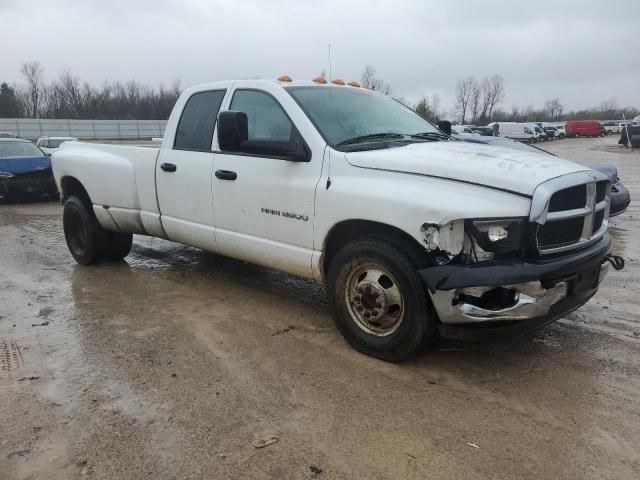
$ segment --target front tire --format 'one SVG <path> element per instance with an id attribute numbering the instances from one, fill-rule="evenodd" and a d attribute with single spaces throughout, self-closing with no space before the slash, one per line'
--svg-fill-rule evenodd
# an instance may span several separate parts
<path id="1" fill-rule="evenodd" d="M 72 256 L 80 265 L 90 265 L 103 259 L 120 260 L 128 254 L 131 248 L 132 235 L 104 230 L 98 222 L 93 211 L 84 204 L 81 199 L 75 196 L 71 196 L 65 201 L 63 215 L 63 228 L 67 245 Z"/>
<path id="2" fill-rule="evenodd" d="M 328 274 L 328 296 L 336 326 L 348 343 L 359 351 L 386 361 L 397 362 L 407 359 L 424 344 L 432 341 L 437 337 L 435 316 L 430 310 L 426 291 L 417 271 L 418 267 L 398 244 L 375 237 L 366 237 L 351 242 L 338 251 L 330 263 Z"/>

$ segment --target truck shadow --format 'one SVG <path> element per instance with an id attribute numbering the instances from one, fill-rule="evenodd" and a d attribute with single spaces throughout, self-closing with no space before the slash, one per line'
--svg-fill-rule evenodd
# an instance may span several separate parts
<path id="1" fill-rule="evenodd" d="M 102 265 L 95 269 L 77 268 L 73 276 L 74 292 L 81 297 L 87 297 L 81 286 L 95 282 L 99 274 L 98 284 L 111 279 L 107 288 L 115 288 L 120 302 L 133 295 L 153 303 L 159 292 L 174 292 L 163 296 L 160 304 L 169 298 L 171 302 L 183 303 L 187 309 L 193 300 L 204 301 L 212 313 L 223 302 L 232 309 L 235 303 L 241 309 L 247 302 L 256 305 L 256 315 L 281 315 L 283 324 L 276 331 L 288 328 L 293 321 L 299 328 L 312 330 L 333 337 L 331 349 L 338 349 L 346 356 L 360 356 L 341 339 L 333 324 L 326 298 L 326 288 L 322 283 L 297 277 L 275 270 L 158 239 L 136 238 L 131 255 L 123 262 Z M 461 370 L 470 367 L 491 369 L 504 367 L 507 356 L 510 364 L 517 363 L 526 367 L 561 351 L 565 353 L 583 351 L 589 334 L 569 325 L 555 323 L 535 332 L 520 336 L 487 338 L 479 342 L 456 341 L 440 339 L 432 349 L 423 349 L 416 358 L 404 364 L 405 366 L 450 368 L 456 364 Z M 219 292 L 208 295 L 208 300 L 203 300 L 199 292 Z M 132 309 L 136 302 L 133 298 L 130 304 Z M 188 292 L 175 293 L 179 288 Z M 108 276 L 102 273 L 109 268 Z"/>

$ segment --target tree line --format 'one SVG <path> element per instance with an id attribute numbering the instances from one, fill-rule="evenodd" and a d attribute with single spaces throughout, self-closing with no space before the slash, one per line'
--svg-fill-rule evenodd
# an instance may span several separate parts
<path id="1" fill-rule="evenodd" d="M 0 117 L 9 118 L 119 119 L 167 119 L 181 92 L 180 80 L 176 80 L 169 86 L 150 87 L 134 80 L 126 82 L 106 82 L 100 87 L 94 87 L 75 76 L 68 70 L 62 72 L 49 84 L 44 79 L 44 69 L 38 61 L 24 63 L 21 68 L 24 84 L 13 86 L 6 83 L 0 83 Z M 393 97 L 432 123 L 445 118 L 460 123 L 485 124 L 495 121 L 514 121 L 518 122 L 535 121 L 562 121 L 576 119 L 593 119 L 597 120 L 620 119 L 623 113 L 627 119 L 635 118 L 640 112 L 637 108 L 620 108 L 615 99 L 606 100 L 591 108 L 568 111 L 559 98 L 551 98 L 541 107 L 513 105 L 508 110 L 503 107 L 506 89 L 503 77 L 496 74 L 480 79 L 470 76 L 461 79 L 456 83 L 454 108 L 450 110 L 443 108 L 441 97 L 436 93 L 421 96 L 416 103 Z M 365 64 L 361 77 L 360 85 L 393 96 L 391 85 L 379 77 L 374 66 Z"/>
<path id="2" fill-rule="evenodd" d="M 167 87 L 161 85 L 155 89 L 134 80 L 123 82 L 106 82 L 100 87 L 94 87 L 86 82 L 82 82 L 68 70 L 61 72 L 57 78 L 48 84 L 44 79 L 44 70 L 39 62 L 29 62 L 22 65 L 21 72 L 25 81 L 25 85 L 11 86 L 5 82 L 0 84 L 0 117 L 9 118 L 53 118 L 76 119 L 167 119 L 181 92 L 180 81 L 176 80 Z"/>
<path id="3" fill-rule="evenodd" d="M 558 96 L 547 100 L 541 108 L 536 108 L 531 104 L 524 106 L 514 104 L 508 111 L 502 107 L 505 96 L 505 85 L 503 77 L 498 74 L 478 80 L 473 75 L 460 80 L 456 83 L 455 98 L 456 102 L 453 110 L 448 112 L 440 110 L 441 99 L 437 94 L 433 94 L 430 101 L 425 95 L 413 106 L 414 110 L 425 119 L 435 122 L 441 119 L 447 119 L 463 124 L 469 123 L 479 125 L 483 125 L 493 122 L 526 122 L 543 121 L 548 122 L 584 119 L 603 120 L 621 119 L 623 115 L 628 119 L 632 119 L 640 113 L 640 109 L 630 107 L 620 108 L 615 99 L 608 99 L 593 107 L 580 110 L 567 110 Z"/>

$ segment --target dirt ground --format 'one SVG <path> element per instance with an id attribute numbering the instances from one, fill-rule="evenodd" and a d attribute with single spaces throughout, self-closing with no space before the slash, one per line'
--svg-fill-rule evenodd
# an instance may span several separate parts
<path id="1" fill-rule="evenodd" d="M 61 228 L 61 208 L 56 204 L 0 205 L 0 479 L 213 479 L 236 478 L 258 479 L 309 478 L 336 479 L 506 479 L 640 479 L 640 242 L 640 194 L 635 194 L 629 211 L 611 222 L 617 253 L 627 258 L 626 270 L 610 273 L 597 296 L 572 315 L 530 336 L 499 343 L 447 343 L 403 365 L 388 364 L 357 353 L 342 340 L 331 322 L 322 285 L 157 239 L 136 237 L 132 253 L 125 262 L 87 267 L 76 266 L 67 250 Z M 577 161 L 615 163 L 631 192 L 640 192 L 640 152 L 621 151 L 613 138 L 557 141 L 543 147 Z"/>

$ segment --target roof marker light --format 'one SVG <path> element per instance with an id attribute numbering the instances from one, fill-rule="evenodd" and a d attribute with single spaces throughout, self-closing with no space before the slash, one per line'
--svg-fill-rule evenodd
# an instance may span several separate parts
<path id="1" fill-rule="evenodd" d="M 343 80 L 339 79 L 336 79 L 332 80 L 332 83 L 338 85 L 345 85 L 345 82 Z"/>
<path id="2" fill-rule="evenodd" d="M 325 84 L 327 83 L 326 79 L 323 76 L 319 76 L 313 79 L 313 81 L 314 83 Z"/>
<path id="3" fill-rule="evenodd" d="M 281 75 L 277 80 L 281 82 L 292 82 L 292 80 L 290 76 L 286 75 Z"/>
<path id="4" fill-rule="evenodd" d="M 360 87 L 360 84 L 359 83 L 355 81 L 352 81 L 347 84 L 347 85 L 358 88 Z"/>

